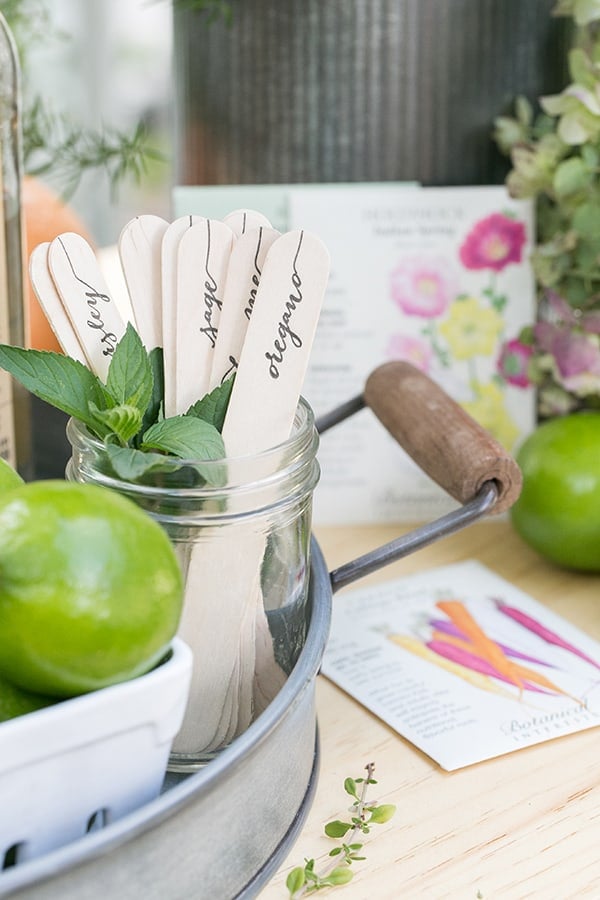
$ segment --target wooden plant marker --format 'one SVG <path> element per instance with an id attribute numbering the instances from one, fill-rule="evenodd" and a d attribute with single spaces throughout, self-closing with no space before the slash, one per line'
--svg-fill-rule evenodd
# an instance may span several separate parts
<path id="1" fill-rule="evenodd" d="M 245 335 L 252 312 L 265 258 L 270 247 L 280 235 L 276 230 L 262 226 L 245 231 L 236 241 L 232 250 L 227 272 L 223 302 L 216 345 L 214 351 L 209 390 L 217 386 L 236 371 Z"/>
<path id="2" fill-rule="evenodd" d="M 162 307 L 161 274 L 162 262 L 161 255 L 162 241 L 169 223 L 161 217 L 153 215 L 142 215 L 135 218 L 125 225 L 120 235 L 118 243 L 119 254 L 138 333 L 147 350 L 162 346 Z"/>
<path id="3" fill-rule="evenodd" d="M 329 254 L 322 241 L 307 231 L 290 231 L 278 238 L 268 251 L 256 296 L 255 307 L 249 323 L 240 357 L 238 370 L 223 429 L 223 435 L 228 457 L 260 452 L 277 445 L 289 437 L 308 363 L 329 274 Z"/>
<path id="4" fill-rule="evenodd" d="M 48 250 L 48 266 L 54 283 L 91 369 L 101 380 L 105 381 L 112 356 L 117 344 L 125 332 L 126 324 L 109 292 L 94 252 L 85 239 L 74 233 L 64 233 L 52 241 Z"/>
<path id="5" fill-rule="evenodd" d="M 203 217 L 188 215 L 179 218 L 170 223 L 163 237 L 161 248 L 161 264 L 162 326 L 164 373 L 164 413 L 166 417 L 176 415 L 176 392 L 177 372 L 176 339 L 177 265 L 177 255 L 179 242 L 184 233 L 195 223 L 201 221 Z"/>
<path id="6" fill-rule="evenodd" d="M 190 560 L 180 635 L 193 649 L 195 661 L 190 694 L 190 709 L 197 713 L 186 717 L 173 746 L 175 754 L 214 750 L 243 731 L 250 721 L 257 704 L 262 708 L 277 692 L 286 677 L 275 661 L 261 593 L 260 572 L 266 537 L 243 519 L 237 526 L 235 538 L 194 546 Z M 247 331 L 223 431 L 229 466 L 235 466 L 235 457 L 259 452 L 280 444 L 289 437 L 322 304 L 329 271 L 329 256 L 323 244 L 308 232 L 294 231 L 277 238 L 267 254 L 252 316 Z"/>
<path id="7" fill-rule="evenodd" d="M 232 230 L 223 222 L 205 218 L 187 230 L 180 239 L 177 258 L 176 339 L 176 354 L 177 364 L 175 398 L 175 413 L 183 414 L 195 402 L 208 392 L 213 361 L 225 291 L 225 281 L 234 238 Z"/>
<path id="8" fill-rule="evenodd" d="M 57 290 L 48 267 L 48 252 L 50 245 L 49 241 L 37 245 L 30 255 L 29 264 L 29 275 L 35 292 L 41 306 L 57 339 L 65 354 L 77 360 L 83 364 L 88 366 L 88 361 Z"/>
<path id="9" fill-rule="evenodd" d="M 231 212 L 225 216 L 223 220 L 232 230 L 237 238 L 254 228 L 261 227 L 271 228 L 271 223 L 262 213 L 249 209 L 239 209 Z"/>

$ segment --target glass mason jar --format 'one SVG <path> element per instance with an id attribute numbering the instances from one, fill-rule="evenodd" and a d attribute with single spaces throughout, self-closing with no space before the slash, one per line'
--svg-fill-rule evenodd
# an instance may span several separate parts
<path id="1" fill-rule="evenodd" d="M 318 438 L 310 405 L 300 399 L 290 439 L 279 446 L 252 456 L 213 461 L 165 459 L 165 468 L 142 476 L 140 481 L 123 481 L 114 472 L 104 445 L 78 421 L 69 420 L 66 433 L 73 450 L 65 472 L 68 480 L 93 483 L 115 490 L 133 500 L 165 528 L 175 548 L 185 580 L 185 597 L 179 635 L 192 649 L 194 657 L 192 684 L 184 723 L 174 742 L 169 767 L 173 771 L 189 771 L 202 765 L 246 728 L 277 694 L 296 661 L 304 643 L 306 631 L 312 496 L 320 474 L 316 456 Z"/>

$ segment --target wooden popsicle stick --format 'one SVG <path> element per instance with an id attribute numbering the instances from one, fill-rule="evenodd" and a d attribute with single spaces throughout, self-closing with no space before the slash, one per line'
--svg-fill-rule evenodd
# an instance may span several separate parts
<path id="1" fill-rule="evenodd" d="M 223 220 L 232 230 L 237 237 L 239 237 L 251 229 L 259 227 L 271 228 L 271 222 L 261 213 L 254 210 L 242 208 L 231 212 L 225 216 Z"/>
<path id="2" fill-rule="evenodd" d="M 179 635 L 193 648 L 194 663 L 188 715 L 173 745 L 175 753 L 191 753 L 214 748 L 244 729 L 252 710 L 263 708 L 278 691 L 286 678 L 275 659 L 261 592 L 260 575 L 266 537 L 249 521 L 241 520 L 227 542 L 201 543 L 192 548 L 186 584 L 186 595 Z M 240 456 L 276 446 L 289 436 L 325 291 L 329 268 L 329 256 L 323 244 L 308 232 L 295 231 L 278 238 L 268 251 L 244 345 L 223 431 L 228 456 Z M 235 545 L 235 566 L 231 565 L 231 545 Z M 230 459 L 227 466 L 235 466 L 235 461 Z"/>
<path id="3" fill-rule="evenodd" d="M 161 254 L 162 241 L 169 224 L 165 219 L 154 215 L 142 215 L 136 217 L 124 226 L 118 241 L 118 250 L 138 333 L 147 350 L 162 346 L 162 331 Z"/>
<path id="4" fill-rule="evenodd" d="M 229 527 L 226 540 L 220 540 L 217 533 L 212 541 L 202 541 L 193 546 L 186 577 L 185 599 L 178 634 L 191 647 L 194 657 L 188 707 L 182 726 L 173 743 L 174 754 L 205 753 L 217 749 L 247 726 L 253 715 L 253 676 L 255 664 L 255 643 L 252 625 L 253 605 L 248 603 L 249 595 L 252 602 L 258 591 L 259 566 L 265 542 L 264 535 L 253 529 L 252 523 L 244 521 Z M 236 557 L 233 565 L 232 551 Z"/>
<path id="5" fill-rule="evenodd" d="M 236 240 L 232 250 L 228 267 L 218 333 L 213 359 L 209 388 L 211 390 L 220 384 L 236 370 L 244 339 L 253 308 L 264 261 L 270 247 L 280 235 L 276 230 L 260 226 L 247 231 Z"/>
<path id="6" fill-rule="evenodd" d="M 256 296 L 254 310 L 248 326 L 222 432 L 228 456 L 233 457 L 254 453 L 273 447 L 286 440 L 289 436 L 307 367 L 329 274 L 329 254 L 323 243 L 314 235 L 305 231 L 291 231 L 278 238 L 268 251 Z"/>
<path id="7" fill-rule="evenodd" d="M 91 368 L 99 378 L 105 381 L 114 351 L 126 328 L 126 323 L 109 292 L 93 250 L 84 238 L 74 233 L 61 234 L 51 242 L 48 252 L 48 265 L 54 283 Z"/>
<path id="8" fill-rule="evenodd" d="M 50 245 L 49 241 L 38 245 L 30 254 L 29 265 L 29 273 L 32 285 L 40 304 L 57 339 L 65 354 L 87 366 L 88 361 L 57 290 L 48 267 L 48 252 Z"/>
<path id="9" fill-rule="evenodd" d="M 225 223 L 215 220 L 205 219 L 192 225 L 182 236 L 179 242 L 177 254 L 177 272 L 175 346 L 177 365 L 175 395 L 175 411 L 179 414 L 185 413 L 189 407 L 208 392 L 224 294 L 227 269 L 234 240 L 234 233 Z"/>
<path id="10" fill-rule="evenodd" d="M 317 237 L 305 231 L 292 231 L 278 238 L 268 251 L 246 335 L 223 429 L 223 436 L 228 455 L 233 457 L 275 447 L 289 437 L 307 367 L 329 275 L 329 252 Z M 256 579 L 247 596 L 247 608 L 254 608 L 255 626 L 253 641 L 255 672 L 253 683 L 255 708 L 260 710 L 274 698 L 286 677 L 275 660 L 272 641 L 265 613 L 260 579 Z M 254 564 L 259 572 L 265 547 L 249 547 L 243 563 L 252 569 L 251 555 L 255 554 Z"/>
<path id="11" fill-rule="evenodd" d="M 178 245 L 183 234 L 195 223 L 202 221 L 203 217 L 190 215 L 186 215 L 175 220 L 170 224 L 164 234 L 161 246 L 161 265 L 162 327 L 164 374 L 164 412 L 166 417 L 176 415 L 176 392 L 177 370 L 176 345 L 177 262 Z"/>

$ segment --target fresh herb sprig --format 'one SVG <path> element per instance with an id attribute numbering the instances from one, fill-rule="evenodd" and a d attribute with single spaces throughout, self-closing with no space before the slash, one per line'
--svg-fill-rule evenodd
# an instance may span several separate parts
<path id="1" fill-rule="evenodd" d="M 32 177 L 52 176 L 60 186 L 63 198 L 69 200 L 76 191 L 85 172 L 93 170 L 107 173 L 113 197 L 122 182 L 128 178 L 138 185 L 152 162 L 164 163 L 167 157 L 149 145 L 148 128 L 140 121 L 131 133 L 109 128 L 83 130 L 81 124 L 73 122 L 69 115 L 57 113 L 41 97 L 36 97 L 23 111 L 23 155 L 25 171 Z"/>
<path id="2" fill-rule="evenodd" d="M 352 879 L 353 873 L 350 868 L 353 862 L 364 860 L 364 856 L 360 855 L 364 844 L 355 840 L 360 835 L 369 834 L 372 825 L 385 823 L 395 815 L 396 807 L 392 804 L 367 803 L 367 787 L 378 783 L 373 777 L 375 767 L 374 763 L 370 763 L 365 767 L 367 774 L 366 778 L 346 778 L 344 782 L 344 791 L 353 798 L 350 821 L 334 820 L 326 824 L 324 828 L 325 834 L 331 838 L 344 840 L 329 852 L 330 862 L 321 872 L 315 871 L 315 859 L 305 859 L 305 865 L 292 869 L 286 880 L 290 900 L 296 900 L 303 896 L 325 888 L 346 884 Z"/>
<path id="3" fill-rule="evenodd" d="M 233 21 L 233 5 L 232 0 L 174 0 L 174 4 L 175 8 L 187 9 L 195 12 L 204 13 L 206 16 L 207 24 L 221 20 L 229 27 Z"/>
<path id="4" fill-rule="evenodd" d="M 173 469 L 173 460 L 218 460 L 226 456 L 221 432 L 233 383 L 232 377 L 191 406 L 185 414 L 165 418 L 163 412 L 163 368 L 161 347 L 148 353 L 134 327 L 128 323 L 124 336 L 117 345 L 111 360 L 105 385 L 87 366 L 68 356 L 49 351 L 41 351 L 0 344 L 0 365 L 34 395 L 83 423 L 93 435 L 104 442 L 114 471 L 123 480 L 134 481 L 154 470 Z"/>

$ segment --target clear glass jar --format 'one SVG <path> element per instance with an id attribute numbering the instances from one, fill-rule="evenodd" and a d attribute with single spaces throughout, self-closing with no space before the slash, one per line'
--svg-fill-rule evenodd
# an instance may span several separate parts
<path id="1" fill-rule="evenodd" d="M 0 342 L 23 346 L 25 337 L 24 320 L 24 272 L 21 200 L 22 169 L 20 71 L 14 40 L 4 18 L 0 13 Z M 31 441 L 31 406 L 29 393 L 6 372 L 0 370 L 0 456 L 16 467 L 27 480 L 32 475 Z"/>
<path id="2" fill-rule="evenodd" d="M 103 443 L 92 436 L 82 424 L 71 419 L 66 430 L 73 451 L 66 470 L 66 479 L 103 485 L 131 498 L 165 528 L 176 550 L 185 579 L 185 600 L 179 636 L 193 649 L 194 671 L 188 707 L 181 731 L 175 740 L 169 768 L 174 771 L 189 771 L 204 763 L 245 729 L 275 696 L 295 663 L 304 643 L 306 631 L 312 496 L 320 474 L 316 456 L 318 439 L 311 407 L 302 399 L 297 408 L 291 437 L 282 445 L 252 456 L 214 461 L 168 460 L 169 469 L 146 476 L 142 482 L 124 482 L 115 475 Z"/>

